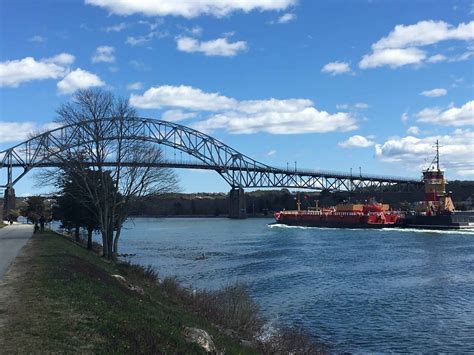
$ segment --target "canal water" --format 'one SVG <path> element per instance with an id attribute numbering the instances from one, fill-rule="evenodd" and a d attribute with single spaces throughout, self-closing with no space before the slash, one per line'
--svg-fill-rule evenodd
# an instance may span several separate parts
<path id="1" fill-rule="evenodd" d="M 474 353 L 474 232 L 445 232 L 410 230 L 356 230 L 289 227 L 270 225 L 272 219 L 231 220 L 227 219 L 137 218 L 127 222 L 121 238 L 120 252 L 136 254 L 130 261 L 141 264 L 156 266 L 161 276 L 176 276 L 183 285 L 198 288 L 214 289 L 236 282 L 246 282 L 254 299 L 259 303 L 270 327 L 281 324 L 298 326 L 307 329 L 312 335 L 328 344 L 337 352 L 423 352 Z M 204 254 L 206 259 L 198 260 Z"/>

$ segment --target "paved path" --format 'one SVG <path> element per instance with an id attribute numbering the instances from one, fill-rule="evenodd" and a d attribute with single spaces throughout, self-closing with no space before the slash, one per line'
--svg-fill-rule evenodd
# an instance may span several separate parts
<path id="1" fill-rule="evenodd" d="M 0 229 L 0 281 L 3 277 L 3 276 L 21 249 L 26 243 L 32 235 L 33 231 L 33 225 L 16 224 L 9 226 Z"/>

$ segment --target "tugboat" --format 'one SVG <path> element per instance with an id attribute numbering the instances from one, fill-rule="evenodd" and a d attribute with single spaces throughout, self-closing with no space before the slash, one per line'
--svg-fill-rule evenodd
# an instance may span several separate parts
<path id="1" fill-rule="evenodd" d="M 416 203 L 414 211 L 406 213 L 404 217 L 401 221 L 400 227 L 409 228 L 434 229 L 474 229 L 474 211 L 461 212 L 456 210 L 450 194 L 446 192 L 446 186 L 447 182 L 444 176 L 444 171 L 440 169 L 439 148 L 439 142 L 436 141 L 435 150 L 436 148 L 436 154 L 432 162 L 427 169 L 423 170 L 423 178 L 425 193 L 425 200 Z"/>
<path id="2" fill-rule="evenodd" d="M 342 204 L 329 208 L 320 208 L 318 204 L 314 207 L 306 210 L 301 210 L 299 198 L 297 204 L 297 210 L 283 210 L 274 214 L 277 223 L 294 226 L 340 228 L 408 228 L 431 229 L 474 229 L 474 211 L 462 212 L 455 211 L 454 204 L 450 196 L 446 191 L 446 182 L 444 174 L 439 165 L 439 144 L 437 140 L 436 145 L 436 155 L 429 167 L 423 171 L 423 180 L 425 188 L 425 201 L 418 202 L 413 211 L 407 212 L 390 210 L 389 205 L 377 203 L 373 200 L 367 204 Z"/>

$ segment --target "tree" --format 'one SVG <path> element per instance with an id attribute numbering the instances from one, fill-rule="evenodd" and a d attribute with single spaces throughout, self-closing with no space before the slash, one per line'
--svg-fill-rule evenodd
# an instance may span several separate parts
<path id="1" fill-rule="evenodd" d="M 20 210 L 21 215 L 25 217 L 29 220 L 36 224 L 40 221 L 41 217 L 45 218 L 49 216 L 50 213 L 45 203 L 45 198 L 40 196 L 31 196 L 26 199 L 25 204 Z"/>
<path id="2" fill-rule="evenodd" d="M 115 97 L 107 91 L 97 90 L 80 90 L 75 93 L 71 102 L 64 104 L 57 109 L 58 117 L 57 122 L 61 124 L 80 124 L 87 128 L 84 135 L 75 142 L 71 142 L 70 147 L 67 151 L 57 152 L 54 156 L 60 163 L 63 175 L 70 176 L 78 192 L 76 197 L 82 205 L 88 205 L 98 224 L 102 237 L 104 256 L 111 259 L 117 252 L 122 225 L 128 216 L 128 204 L 142 196 L 177 190 L 177 179 L 172 170 L 163 168 L 154 168 L 139 163 L 159 163 L 162 159 L 162 151 L 152 144 L 140 141 L 138 137 L 128 136 L 125 131 L 127 120 L 136 116 L 136 112 L 125 99 Z M 109 160 L 117 163 L 111 168 L 106 164 Z M 92 180 L 89 170 L 94 171 Z M 115 139 L 102 139 L 107 136 Z M 130 161 L 136 164 L 123 164 Z M 60 179 L 59 173 L 56 179 Z"/>
<path id="3" fill-rule="evenodd" d="M 100 226 L 93 209 L 93 203 L 85 196 L 81 193 L 81 189 L 75 183 L 76 179 L 72 176 L 67 175 L 63 175 L 58 183 L 60 188 L 60 194 L 56 199 L 56 203 L 53 207 L 53 219 L 61 221 L 63 227 L 75 229 L 75 237 L 76 241 L 79 241 L 79 231 L 81 227 L 87 229 L 87 248 L 92 250 L 92 235 L 95 230 L 100 230 Z M 89 180 L 92 181 L 95 179 L 95 172 L 91 170 L 87 170 L 86 172 L 89 176 Z"/>

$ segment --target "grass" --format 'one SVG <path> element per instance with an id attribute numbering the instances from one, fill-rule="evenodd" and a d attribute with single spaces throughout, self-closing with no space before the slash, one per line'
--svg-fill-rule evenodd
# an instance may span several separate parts
<path id="1" fill-rule="evenodd" d="M 4 222 L 0 221 L 0 228 L 2 228 L 6 226 L 6 224 Z"/>
<path id="2" fill-rule="evenodd" d="M 157 273 L 149 268 L 144 270 L 131 265 L 107 262 L 93 253 L 54 233 L 49 232 L 35 235 L 18 258 L 6 279 L 6 284 L 0 290 L 8 301 L 5 308 L 0 308 L 0 315 L 5 315 L 6 323 L 0 334 L 0 349 L 6 353 L 43 352 L 140 353 L 204 353 L 200 347 L 185 340 L 182 334 L 184 327 L 195 327 L 206 330 L 212 337 L 218 350 L 230 354 L 253 354 L 256 350 L 240 345 L 238 339 L 234 339 L 220 331 L 203 317 L 188 309 L 156 283 Z M 121 274 L 132 284 L 140 286 L 144 291 L 143 296 L 131 290 L 110 275 Z"/>

